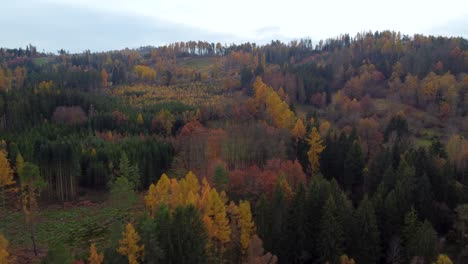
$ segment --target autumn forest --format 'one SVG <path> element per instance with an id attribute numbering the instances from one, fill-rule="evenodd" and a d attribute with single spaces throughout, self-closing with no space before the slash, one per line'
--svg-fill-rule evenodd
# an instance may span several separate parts
<path id="1" fill-rule="evenodd" d="M 317 42 L 306 39 L 283 42 L 228 44 L 193 41 L 104 52 L 71 53 L 63 49 L 55 53 L 40 52 L 36 46 L 0 49 L 0 264 L 15 263 L 99 264 L 104 263 L 245 263 L 253 264 L 286 263 L 373 264 L 425 263 L 430 264 L 468 263 L 468 39 L 402 34 L 392 31 L 347 34 Z"/>

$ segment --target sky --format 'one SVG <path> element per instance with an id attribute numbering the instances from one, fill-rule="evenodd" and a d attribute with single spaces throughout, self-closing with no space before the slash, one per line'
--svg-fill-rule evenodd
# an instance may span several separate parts
<path id="1" fill-rule="evenodd" d="M 136 48 L 149 45 L 154 46 L 164 45 L 178 41 L 201 40 L 226 44 L 249 42 L 264 44 L 277 39 L 285 42 L 306 37 L 310 37 L 315 45 L 320 39 L 332 38 L 348 32 L 353 37 L 357 32 L 370 31 L 394 30 L 409 35 L 417 34 L 451 36 L 468 38 L 468 0 L 447 0 L 443 1 L 423 0 L 329 0 L 325 1 L 299 0 L 278 1 L 274 0 L 238 0 L 232 1 L 212 0 L 3 0 L 0 4 L 0 47 L 25 47 L 30 43 L 36 46 L 39 51 L 56 52 L 61 49 L 71 52 L 116 50 L 126 48 Z"/>

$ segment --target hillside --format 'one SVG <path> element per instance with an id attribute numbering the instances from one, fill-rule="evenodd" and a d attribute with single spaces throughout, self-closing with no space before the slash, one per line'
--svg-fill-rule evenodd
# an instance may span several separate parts
<path id="1" fill-rule="evenodd" d="M 257 45 L 253 43 L 225 45 L 200 41 L 179 42 L 164 46 L 94 53 L 87 51 L 75 55 L 62 50 L 56 54 L 39 52 L 36 47 L 0 49 L 0 193 L 0 263 L 5 259 L 15 263 L 217 263 L 429 263 L 448 258 L 454 263 L 468 263 L 468 138 L 468 39 L 418 35 L 410 36 L 390 31 L 340 35 L 314 44 L 308 39 Z"/>

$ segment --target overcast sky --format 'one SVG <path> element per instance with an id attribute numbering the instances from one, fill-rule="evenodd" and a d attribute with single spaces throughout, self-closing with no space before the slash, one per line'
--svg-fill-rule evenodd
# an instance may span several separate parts
<path id="1" fill-rule="evenodd" d="M 250 42 L 263 43 L 278 39 L 284 41 L 306 37 L 310 37 L 315 45 L 319 40 L 337 36 L 343 33 L 349 33 L 353 36 L 356 32 L 383 30 L 388 29 L 411 35 L 418 33 L 435 35 L 468 37 L 468 0 L 447 0 L 443 1 L 423 0 L 329 0 L 325 1 L 299 0 L 278 1 L 272 0 L 236 0 L 232 1 L 212 0 L 15 0 L 2 0 L 0 4 L 0 47 L 24 47 L 30 43 L 37 46 L 40 51 L 55 52 L 62 48 L 71 52 L 81 52 L 87 49 L 97 51 L 121 49 L 126 47 L 133 48 L 149 45 L 157 46 L 177 41 L 204 40 L 211 42 L 232 43 Z"/>

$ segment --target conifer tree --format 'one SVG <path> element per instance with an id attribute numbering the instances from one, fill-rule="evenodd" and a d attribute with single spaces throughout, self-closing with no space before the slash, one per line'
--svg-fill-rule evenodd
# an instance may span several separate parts
<path id="1" fill-rule="evenodd" d="M 143 255 L 144 249 L 144 245 L 139 245 L 140 237 L 136 231 L 131 223 L 128 223 L 125 228 L 125 231 L 122 233 L 123 237 L 119 242 L 119 247 L 117 251 L 122 255 L 127 257 L 129 264 L 136 264 L 140 263 L 140 261 Z"/>

